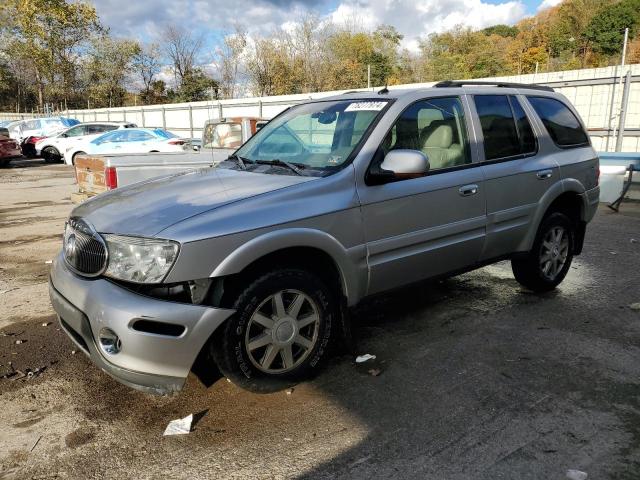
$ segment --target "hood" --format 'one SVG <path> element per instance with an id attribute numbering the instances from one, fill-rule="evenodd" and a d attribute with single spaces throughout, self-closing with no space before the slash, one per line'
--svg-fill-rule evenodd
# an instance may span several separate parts
<path id="1" fill-rule="evenodd" d="M 73 210 L 72 215 L 85 218 L 101 233 L 113 233 L 151 237 L 168 227 L 186 219 L 236 201 L 284 188 L 318 178 L 297 176 L 256 173 L 214 168 L 207 168 L 159 178 L 110 191 L 83 203 Z"/>

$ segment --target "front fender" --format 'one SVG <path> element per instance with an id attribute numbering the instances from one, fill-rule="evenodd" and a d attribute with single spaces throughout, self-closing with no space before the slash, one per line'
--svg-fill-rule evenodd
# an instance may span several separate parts
<path id="1" fill-rule="evenodd" d="M 361 297 L 366 288 L 367 273 L 366 264 L 366 247 L 362 245 L 347 249 L 334 237 L 323 231 L 307 228 L 289 228 L 265 233 L 248 241 L 233 251 L 211 272 L 210 277 L 219 277 L 239 273 L 252 263 L 269 254 L 289 248 L 298 247 L 309 247 L 318 249 L 329 255 L 334 260 L 339 272 L 343 291 L 347 299 L 349 305 L 354 305 Z"/>

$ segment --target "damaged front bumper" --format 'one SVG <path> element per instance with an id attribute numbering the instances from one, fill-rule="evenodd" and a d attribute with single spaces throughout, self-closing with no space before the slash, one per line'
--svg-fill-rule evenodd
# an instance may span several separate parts
<path id="1" fill-rule="evenodd" d="M 64 330 L 78 347 L 101 369 L 122 383 L 141 390 L 158 394 L 172 393 L 181 389 L 198 354 L 211 335 L 235 311 L 231 310 L 161 300 L 137 294 L 103 278 L 91 279 L 78 276 L 67 268 L 61 255 L 53 261 L 49 285 L 50 299 Z M 120 341 L 119 352 L 114 354 L 107 353 L 100 345 L 100 333 L 104 328 L 116 333 Z M 175 333 L 152 333 L 133 328 L 142 321 L 147 324 L 155 322 L 160 325 L 173 325 Z"/>

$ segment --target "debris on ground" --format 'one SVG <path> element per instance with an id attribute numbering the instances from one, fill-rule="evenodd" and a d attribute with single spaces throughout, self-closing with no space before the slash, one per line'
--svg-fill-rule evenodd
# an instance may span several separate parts
<path id="1" fill-rule="evenodd" d="M 634 303 L 629 306 L 632 310 L 639 311 L 640 311 L 640 302 L 636 302 L 638 303 Z"/>
<path id="2" fill-rule="evenodd" d="M 362 363 L 366 362 L 370 360 L 375 360 L 376 358 L 376 356 L 371 354 L 365 354 L 357 357 L 355 361 L 357 363 Z"/>
<path id="3" fill-rule="evenodd" d="M 290 388 L 286 390 L 286 394 L 289 395 L 290 395 L 294 392 L 294 388 Z"/>
<path id="4" fill-rule="evenodd" d="M 52 264 L 52 260 L 48 260 L 44 262 L 46 263 L 44 264 Z"/>
<path id="5" fill-rule="evenodd" d="M 372 369 L 368 370 L 368 373 L 372 376 L 379 376 L 381 372 L 381 370 L 377 368 Z"/>
<path id="6" fill-rule="evenodd" d="M 26 369 L 26 375 L 29 380 L 34 378 L 42 374 L 47 367 L 43 366 L 44 367 L 40 367 L 33 369 L 35 370 Z"/>
<path id="7" fill-rule="evenodd" d="M 40 435 L 37 439 L 33 445 L 30 450 L 30 452 L 34 452 L 33 451 L 38 444 L 42 438 L 42 435 Z"/>
<path id="8" fill-rule="evenodd" d="M 10 378 L 13 381 L 21 379 L 26 377 L 27 376 L 26 373 L 25 373 L 20 370 L 15 370 L 12 375 L 11 375 L 6 378 Z"/>
<path id="9" fill-rule="evenodd" d="M 76 350 L 72 350 L 71 353 L 71 355 L 75 355 L 76 354 Z"/>
<path id="10" fill-rule="evenodd" d="M 617 255 L 617 252 L 613 251 L 608 252 L 612 255 Z"/>
<path id="11" fill-rule="evenodd" d="M 167 426 L 162 436 L 180 435 L 190 433 L 193 420 L 193 414 L 191 414 L 186 417 L 181 419 L 172 420 Z"/>
<path id="12" fill-rule="evenodd" d="M 19 345 L 25 342 L 25 340 L 16 340 L 15 343 L 17 345 Z"/>
<path id="13" fill-rule="evenodd" d="M 631 238 L 630 241 L 630 243 L 637 243 L 638 241 L 637 239 L 633 238 Z"/>
<path id="14" fill-rule="evenodd" d="M 567 479 L 572 480 L 583 480 L 587 479 L 588 475 L 587 473 L 579 470 L 578 470 L 571 469 L 567 470 L 566 475 Z"/>
<path id="15" fill-rule="evenodd" d="M 19 290 L 17 289 L 19 288 L 15 287 L 13 288 L 12 288 L 0 291 L 0 294 L 5 294 L 15 290 Z"/>
<path id="16" fill-rule="evenodd" d="M 46 322 L 42 323 L 43 328 L 44 327 L 48 327 L 47 326 L 51 325 L 52 322 Z"/>

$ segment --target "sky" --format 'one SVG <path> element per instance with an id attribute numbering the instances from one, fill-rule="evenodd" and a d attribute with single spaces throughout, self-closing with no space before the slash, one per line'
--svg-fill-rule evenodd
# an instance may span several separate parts
<path id="1" fill-rule="evenodd" d="M 500 23 L 512 24 L 527 16 L 535 14 L 538 10 L 558 4 L 562 0 L 314 0 L 92 0 L 104 25 L 109 27 L 113 35 L 132 38 L 145 42 L 160 40 L 162 31 L 167 24 L 180 25 L 207 35 L 207 51 L 213 52 L 225 35 L 231 32 L 236 24 L 242 26 L 251 35 L 267 34 L 276 28 L 285 26 L 306 14 L 312 12 L 323 18 L 338 22 L 351 21 L 356 18 L 363 28 L 373 28 L 381 24 L 391 24 L 404 35 L 403 46 L 411 50 L 417 50 L 419 39 L 431 33 L 442 31 L 459 24 L 480 28 Z"/>

